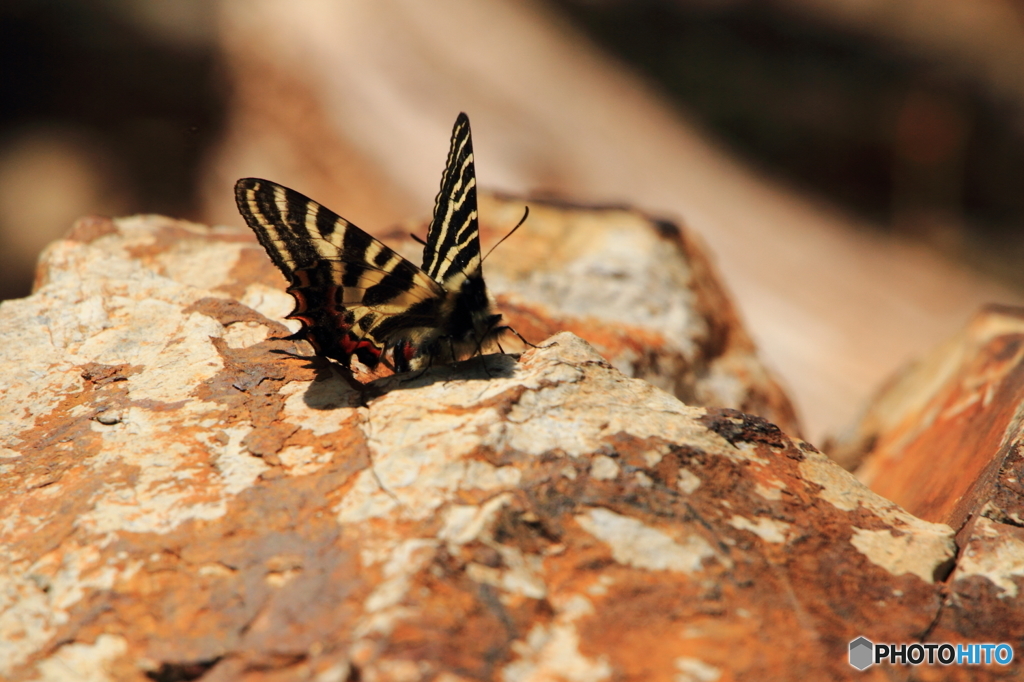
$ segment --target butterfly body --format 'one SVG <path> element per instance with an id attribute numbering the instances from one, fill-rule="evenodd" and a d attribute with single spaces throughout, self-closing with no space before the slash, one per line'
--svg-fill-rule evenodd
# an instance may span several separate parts
<path id="1" fill-rule="evenodd" d="M 482 273 L 472 146 L 468 117 L 460 113 L 453 130 L 450 150 L 425 244 L 422 268 L 418 267 L 343 218 L 297 192 L 267 180 L 246 177 L 235 184 L 238 209 L 276 265 L 290 281 L 288 291 L 297 302 L 288 317 L 299 321 L 303 326 L 293 337 L 309 341 L 317 352 L 352 369 L 353 358 L 373 372 L 382 362 L 398 372 L 421 368 L 433 363 L 448 363 L 479 353 L 508 328 L 500 326 L 501 316 L 492 311 Z"/>

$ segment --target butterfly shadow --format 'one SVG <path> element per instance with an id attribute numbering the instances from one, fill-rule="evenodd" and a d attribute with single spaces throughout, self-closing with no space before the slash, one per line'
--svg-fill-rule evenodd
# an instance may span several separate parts
<path id="1" fill-rule="evenodd" d="M 422 388 L 433 384 L 457 381 L 485 381 L 497 378 L 509 378 L 514 375 L 519 355 L 496 353 L 494 354 L 482 355 L 451 364 L 434 366 L 423 369 L 390 376 L 375 380 L 364 386 L 364 394 L 367 400 L 373 400 L 393 391 Z"/>
<path id="2" fill-rule="evenodd" d="M 479 356 L 452 364 L 432 366 L 428 368 L 380 378 L 364 384 L 360 382 L 346 369 L 320 356 L 306 357 L 310 367 L 315 373 L 315 378 L 303 395 L 303 400 L 307 407 L 317 410 L 332 410 L 341 408 L 366 407 L 369 402 L 393 391 L 420 388 L 439 383 L 458 381 L 489 380 L 497 378 L 509 378 L 514 375 L 519 355 L 499 353 Z"/>

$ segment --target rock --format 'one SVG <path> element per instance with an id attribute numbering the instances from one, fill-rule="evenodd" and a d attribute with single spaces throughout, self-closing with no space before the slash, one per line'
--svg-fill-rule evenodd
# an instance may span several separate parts
<path id="1" fill-rule="evenodd" d="M 83 678 L 101 680 L 375 680 L 830 679 L 850 677 L 846 644 L 860 635 L 879 642 L 916 641 L 940 615 L 943 585 L 954 551 L 950 527 L 920 520 L 868 490 L 823 455 L 763 419 L 731 410 L 688 406 L 647 382 L 625 376 L 576 335 L 561 333 L 517 357 L 493 355 L 356 390 L 329 364 L 298 355 L 300 345 L 272 338 L 285 330 L 275 319 L 291 300 L 262 279 L 271 275 L 243 233 L 151 218 L 80 224 L 70 238 L 50 246 L 33 296 L 0 305 L 0 358 L 7 377 L 0 399 L 0 498 L 3 558 L 0 567 L 0 675 L 10 680 Z M 889 679 L 879 667 L 857 679 Z"/>
<path id="2" fill-rule="evenodd" d="M 958 532 L 959 560 L 949 580 L 947 601 L 930 633 L 934 641 L 1011 642 L 1019 652 L 1024 640 L 1024 600 L 1019 591 L 1024 582 L 1024 505 L 1021 432 L 1024 409 L 1024 309 L 993 305 L 979 312 L 962 332 L 892 378 L 871 403 L 860 421 L 828 451 L 878 493 L 897 502 L 920 518 L 949 525 Z M 962 678 L 935 674 L 920 679 L 974 679 L 964 670 Z"/>
<path id="3" fill-rule="evenodd" d="M 534 343 L 560 331 L 570 331 L 585 339 L 625 375 L 644 379 L 690 404 L 729 407 L 767 418 L 789 434 L 800 435 L 800 427 L 791 402 L 762 362 L 699 238 L 682 225 L 623 207 L 596 207 L 486 194 L 481 196 L 481 227 L 484 245 L 496 244 L 521 219 L 525 205 L 530 207 L 529 219 L 487 259 L 484 273 L 500 309 L 516 330 Z M 402 254 L 419 264 L 423 247 L 401 231 L 384 237 L 389 244 L 402 245 Z M 525 347 L 512 338 L 502 344 L 521 350 Z M 410 226 L 425 237 L 426 223 Z"/>
<path id="4" fill-rule="evenodd" d="M 1009 643 L 1015 651 L 1015 660 L 1011 666 L 989 666 L 984 672 L 969 668 L 942 671 L 938 670 L 921 671 L 920 680 L 935 680 L 1020 679 L 1022 666 L 1017 659 L 1024 645 L 1024 600 L 1020 593 L 1024 575 L 1024 531 L 1018 525 L 998 522 L 980 515 L 958 534 L 957 539 L 960 550 L 956 569 L 949 577 L 944 605 L 929 633 L 929 638 L 936 642 Z"/>
<path id="5" fill-rule="evenodd" d="M 946 523 L 957 529 L 981 513 L 1018 526 L 1024 521 L 1024 500 L 1017 482 L 1024 383 L 1024 309 L 992 305 L 981 311 L 961 333 L 949 340 L 890 380 L 870 404 L 859 423 L 828 449 L 829 453 L 878 493 L 894 501 L 921 518 Z"/>

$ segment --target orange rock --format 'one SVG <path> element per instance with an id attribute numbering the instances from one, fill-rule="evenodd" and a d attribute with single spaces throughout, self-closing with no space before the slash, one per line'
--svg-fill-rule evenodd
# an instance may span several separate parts
<path id="1" fill-rule="evenodd" d="M 561 333 L 520 357 L 495 355 L 429 371 L 417 378 L 393 377 L 361 393 L 293 342 L 275 340 L 290 299 L 253 275 L 252 245 L 232 230 L 213 230 L 153 217 L 120 220 L 86 240 L 56 242 L 46 253 L 40 288 L 30 297 L 0 305 L 0 357 L 7 381 L 0 397 L 0 501 L 4 559 L 0 566 L 0 676 L 10 680 L 59 679 L 69 670 L 93 679 L 332 680 L 499 679 L 843 679 L 854 676 L 846 658 L 848 641 L 862 635 L 877 641 L 913 641 L 935 621 L 953 549 L 951 528 L 921 521 L 866 489 L 826 457 L 760 418 L 729 410 L 686 405 L 647 382 L 625 376 L 574 334 Z M 888 679 L 882 669 L 871 669 L 856 679 Z M 655 242 L 671 254 L 677 241 Z"/>
<path id="2" fill-rule="evenodd" d="M 927 642 L 1011 643 L 1019 653 L 1024 636 L 1024 597 L 1019 593 L 1024 581 L 1024 498 L 1022 494 L 1021 421 L 1024 387 L 1024 309 L 991 305 L 979 313 L 962 332 L 892 379 L 871 404 L 860 423 L 834 449 L 834 454 L 850 467 L 858 463 L 857 476 L 875 490 L 924 519 L 945 523 L 957 530 L 958 557 L 955 569 L 946 581 L 944 606 L 927 634 Z M 976 667 L 920 669 L 921 680 L 1010 679 L 1020 675 L 1019 663 L 1005 670 L 993 665 L 983 672 Z"/>
<path id="3" fill-rule="evenodd" d="M 980 312 L 962 333 L 950 340 L 891 380 L 876 398 L 852 433 L 833 447 L 837 460 L 852 468 L 855 464 L 858 477 L 872 488 L 922 518 L 948 524 L 957 529 L 991 505 L 995 518 L 1019 524 L 1024 517 L 1018 478 L 1022 399 L 1024 392 L 1024 309 L 992 306 Z"/>

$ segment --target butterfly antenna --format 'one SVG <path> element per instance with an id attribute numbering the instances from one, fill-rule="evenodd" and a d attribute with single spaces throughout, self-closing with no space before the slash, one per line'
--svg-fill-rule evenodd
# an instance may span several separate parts
<path id="1" fill-rule="evenodd" d="M 529 214 L 529 206 L 524 206 L 524 214 L 518 223 L 488 251 L 481 261 L 485 260 L 495 248 L 511 236 L 526 220 Z"/>
<path id="2" fill-rule="evenodd" d="M 426 241 L 414 233 L 410 233 L 410 237 L 415 241 L 424 246 L 427 246 Z"/>

